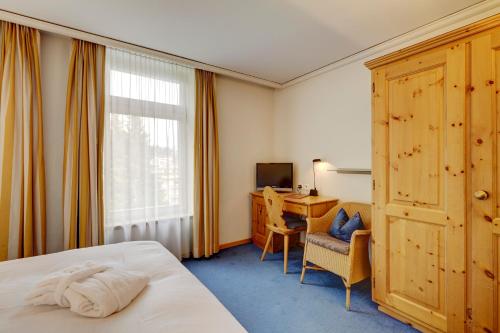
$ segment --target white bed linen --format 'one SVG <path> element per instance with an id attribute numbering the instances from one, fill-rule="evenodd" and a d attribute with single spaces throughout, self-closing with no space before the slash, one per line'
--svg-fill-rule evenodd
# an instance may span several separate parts
<path id="1" fill-rule="evenodd" d="M 212 293 L 169 252 L 157 242 L 141 241 L 115 244 L 68 251 L 42 256 L 9 261 L 0 263 L 0 332 L 60 333 L 65 332 L 77 333 L 100 332 L 128 332 L 140 333 L 159 332 L 163 333 L 202 332 L 247 332 Z M 50 273 L 87 260 L 91 260 L 100 263 L 116 263 L 147 274 L 151 279 L 150 283 L 132 303 L 122 311 L 105 318 L 86 318 L 73 313 L 66 308 L 55 306 L 29 306 L 24 304 L 24 297 L 43 277 Z"/>

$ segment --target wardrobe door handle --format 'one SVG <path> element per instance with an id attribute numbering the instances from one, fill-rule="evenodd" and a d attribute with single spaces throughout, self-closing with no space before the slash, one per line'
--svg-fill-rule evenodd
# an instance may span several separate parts
<path id="1" fill-rule="evenodd" d="M 481 190 L 477 190 L 479 191 L 474 192 L 474 197 L 479 200 L 485 200 L 489 198 L 489 195 L 487 191 Z"/>

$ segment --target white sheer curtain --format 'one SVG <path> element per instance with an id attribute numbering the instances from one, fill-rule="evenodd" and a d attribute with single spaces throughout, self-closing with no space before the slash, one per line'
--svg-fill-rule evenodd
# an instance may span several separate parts
<path id="1" fill-rule="evenodd" d="M 106 63 L 106 111 L 104 156 L 105 204 L 105 240 L 106 244 L 132 240 L 157 240 L 179 258 L 190 256 L 191 242 L 193 178 L 194 70 L 146 56 L 112 48 L 107 48 Z"/>

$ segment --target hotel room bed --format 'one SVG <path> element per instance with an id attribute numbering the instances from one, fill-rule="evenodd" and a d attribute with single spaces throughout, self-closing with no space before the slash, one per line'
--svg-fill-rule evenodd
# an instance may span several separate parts
<path id="1" fill-rule="evenodd" d="M 141 241 L 122 243 L 68 251 L 47 255 L 4 262 L 0 263 L 0 332 L 48 332 L 53 333 L 70 332 L 74 333 L 103 332 L 132 332 L 137 333 L 160 332 L 247 332 L 206 287 L 179 262 L 174 256 L 158 243 Z M 127 308 L 106 318 L 99 319 L 83 317 L 73 313 L 68 309 L 55 306 L 28 306 L 24 304 L 24 297 L 42 277 L 50 273 L 74 264 L 88 260 L 106 263 L 120 263 L 133 270 L 141 271 L 152 277 L 149 284 Z"/>

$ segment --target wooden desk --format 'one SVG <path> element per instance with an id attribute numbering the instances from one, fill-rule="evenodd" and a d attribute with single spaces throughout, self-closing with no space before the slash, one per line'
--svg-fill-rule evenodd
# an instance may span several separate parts
<path id="1" fill-rule="evenodd" d="M 330 197 L 320 196 L 315 197 L 309 196 L 299 199 L 288 198 L 286 193 L 284 193 L 285 199 L 284 211 L 308 217 L 319 217 L 323 215 L 334 206 L 338 203 L 338 199 Z M 252 206 L 252 237 L 253 243 L 262 248 L 264 247 L 267 239 L 267 232 L 266 225 L 268 218 L 262 192 L 251 192 Z M 283 236 L 274 233 L 268 252 L 277 252 L 283 250 Z M 300 234 L 290 235 L 290 246 L 296 245 L 300 239 Z"/>

